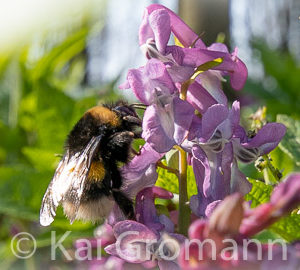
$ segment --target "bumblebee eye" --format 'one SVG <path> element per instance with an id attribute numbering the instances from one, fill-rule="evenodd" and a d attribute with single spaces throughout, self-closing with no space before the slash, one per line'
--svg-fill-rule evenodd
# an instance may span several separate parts
<path id="1" fill-rule="evenodd" d="M 118 106 L 114 108 L 114 110 L 119 112 L 119 114 L 120 112 L 122 116 L 129 116 L 138 117 L 134 109 L 128 106 Z"/>

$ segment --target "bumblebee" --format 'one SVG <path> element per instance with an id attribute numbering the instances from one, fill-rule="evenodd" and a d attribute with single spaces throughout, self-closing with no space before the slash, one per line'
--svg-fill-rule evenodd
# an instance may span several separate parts
<path id="1" fill-rule="evenodd" d="M 115 202 L 118 205 L 126 217 L 130 219 L 134 219 L 134 212 L 132 202 L 121 190 L 122 184 L 122 177 L 118 167 L 118 163 L 124 163 L 128 162 L 131 149 L 131 144 L 134 138 L 140 137 L 140 131 L 141 121 L 137 115 L 133 107 L 123 102 L 119 102 L 114 105 L 109 105 L 97 106 L 89 109 L 75 125 L 68 136 L 65 145 L 65 153 L 61 160 L 49 185 L 43 198 L 40 213 L 40 224 L 44 226 L 50 225 L 53 221 L 56 214 L 56 210 L 59 205 L 63 205 L 64 213 L 69 219 L 71 223 L 76 219 L 94 222 L 108 216 Z"/>

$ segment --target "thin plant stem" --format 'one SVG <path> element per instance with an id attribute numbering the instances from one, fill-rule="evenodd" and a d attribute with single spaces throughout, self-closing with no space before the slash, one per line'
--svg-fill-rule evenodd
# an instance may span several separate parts
<path id="1" fill-rule="evenodd" d="M 173 168 L 167 166 L 160 161 L 158 161 L 157 164 L 157 166 L 168 171 L 169 172 L 175 174 L 178 178 L 179 176 L 179 171 L 177 169 L 173 169 Z"/>
<path id="2" fill-rule="evenodd" d="M 265 182 L 267 185 L 272 185 L 272 181 L 270 179 L 268 172 L 268 168 L 267 167 L 263 169 L 263 173 Z"/>
<path id="3" fill-rule="evenodd" d="M 267 173 L 268 175 L 267 170 L 269 170 L 270 171 L 275 180 L 275 183 L 274 182 L 274 181 L 269 181 L 272 180 L 268 177 L 267 181 L 272 183 L 270 184 L 275 184 L 277 183 L 281 181 L 282 175 L 280 171 L 273 166 L 270 159 L 268 155 L 264 155 L 263 157 L 266 162 L 266 168 L 264 170 L 264 177 L 266 178 Z M 266 170 L 266 174 L 265 172 Z"/>
<path id="4" fill-rule="evenodd" d="M 187 183 L 187 159 L 186 152 L 182 149 L 180 147 L 179 152 L 179 205 L 178 226 L 178 232 L 184 235 L 187 235 L 188 229 L 190 222 L 190 210 L 188 204 Z"/>

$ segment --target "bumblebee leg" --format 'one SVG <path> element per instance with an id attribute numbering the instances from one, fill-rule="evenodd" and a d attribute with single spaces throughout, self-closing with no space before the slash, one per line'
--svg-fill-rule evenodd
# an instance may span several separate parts
<path id="1" fill-rule="evenodd" d="M 120 191 L 116 190 L 113 190 L 112 194 L 115 201 L 120 208 L 124 214 L 128 219 L 135 220 L 133 204 L 131 200 L 124 194 Z"/>
<path id="2" fill-rule="evenodd" d="M 133 131 L 134 135 L 134 138 L 137 139 L 141 138 L 142 132 L 143 131 Z"/>
<path id="3" fill-rule="evenodd" d="M 111 189 L 115 190 L 119 190 L 121 188 L 122 184 L 122 177 L 119 170 L 118 169 L 117 165 L 115 163 L 111 163 L 110 165 L 110 169 L 111 185 Z"/>
<path id="4" fill-rule="evenodd" d="M 129 116 L 125 116 L 124 115 L 123 120 L 131 124 L 138 125 L 136 126 L 141 126 L 142 122 L 140 118 L 128 115 Z"/>
<path id="5" fill-rule="evenodd" d="M 134 137 L 134 133 L 132 132 L 127 131 L 123 132 L 120 132 L 116 133 L 110 137 L 107 146 L 108 151 L 107 152 L 112 159 L 123 162 L 127 162 L 129 157 L 130 147 L 132 141 Z"/>
<path id="6" fill-rule="evenodd" d="M 121 131 L 123 132 L 118 132 L 110 136 L 108 144 L 110 146 L 115 146 L 120 148 L 125 147 L 127 147 L 131 142 L 135 135 L 133 132 L 129 131 Z"/>
<path id="7" fill-rule="evenodd" d="M 123 193 L 120 189 L 122 185 L 122 178 L 116 164 L 111 163 L 110 166 L 111 186 L 113 198 L 124 214 L 127 218 L 135 220 L 134 219 L 134 210 L 132 201 Z"/>

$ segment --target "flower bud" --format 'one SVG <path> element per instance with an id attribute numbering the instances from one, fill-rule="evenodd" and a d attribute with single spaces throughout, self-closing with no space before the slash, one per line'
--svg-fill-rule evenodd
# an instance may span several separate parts
<path id="1" fill-rule="evenodd" d="M 213 212 L 209 220 L 209 233 L 216 233 L 222 235 L 235 235 L 239 233 L 239 228 L 243 218 L 244 213 L 243 204 L 244 200 L 242 194 L 236 193 L 226 197 L 217 207 Z"/>

